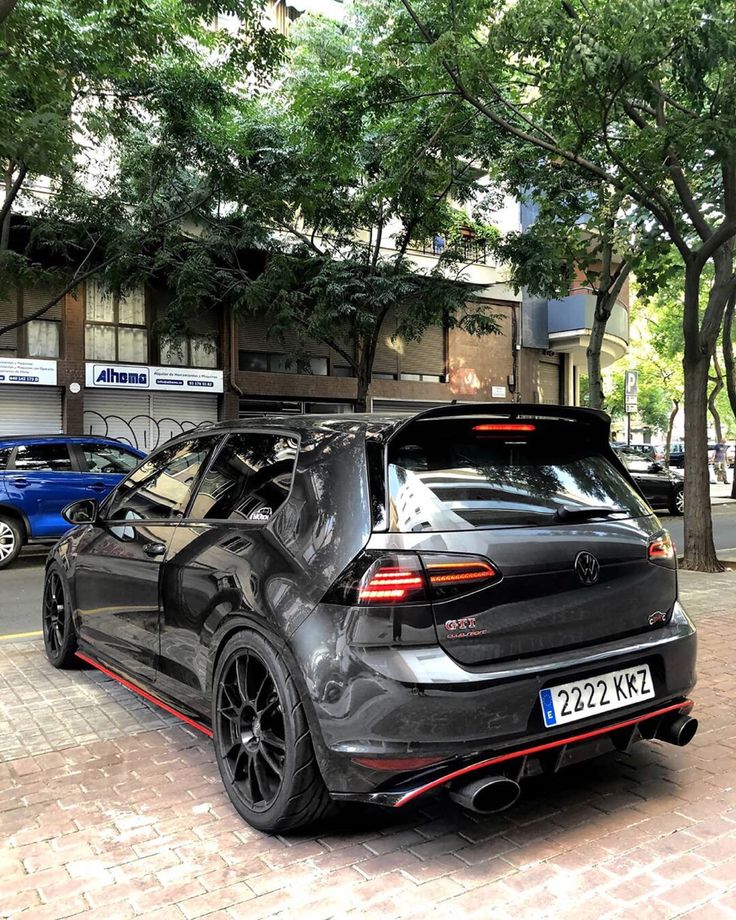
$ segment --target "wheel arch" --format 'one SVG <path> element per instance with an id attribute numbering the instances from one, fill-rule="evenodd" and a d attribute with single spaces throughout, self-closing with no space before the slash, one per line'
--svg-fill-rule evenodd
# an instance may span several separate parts
<path id="1" fill-rule="evenodd" d="M 14 506 L 0 502 L 0 515 L 11 518 L 19 524 L 21 528 L 24 545 L 29 539 L 31 532 L 30 524 L 25 514 Z"/>

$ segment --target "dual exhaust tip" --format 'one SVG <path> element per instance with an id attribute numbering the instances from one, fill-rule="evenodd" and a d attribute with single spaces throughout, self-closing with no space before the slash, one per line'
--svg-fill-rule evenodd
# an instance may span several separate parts
<path id="1" fill-rule="evenodd" d="M 521 792 L 520 784 L 512 778 L 502 775 L 494 775 L 481 777 L 463 784 L 449 787 L 449 796 L 455 803 L 468 810 L 481 814 L 492 814 L 508 809 L 518 800 Z M 653 738 L 681 747 L 686 745 L 692 740 L 698 729 L 698 720 L 689 716 L 683 715 L 665 722 L 661 722 L 654 732 Z"/>

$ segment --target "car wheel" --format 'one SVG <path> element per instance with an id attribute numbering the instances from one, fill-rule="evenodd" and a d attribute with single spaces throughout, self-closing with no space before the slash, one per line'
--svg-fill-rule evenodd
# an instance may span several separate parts
<path id="1" fill-rule="evenodd" d="M 317 764 L 306 718 L 294 681 L 284 657 L 272 644 L 256 633 L 243 632 L 228 641 L 219 659 L 213 682 L 213 716 L 214 742 L 218 767 L 228 794 L 236 809 L 246 821 L 259 830 L 271 832 L 283 832 L 306 826 L 326 816 L 333 806 Z"/>
<path id="2" fill-rule="evenodd" d="M 19 553 L 23 544 L 23 534 L 21 528 L 17 522 L 11 517 L 0 515 L 0 568 L 7 567 L 12 563 Z"/>
<path id="3" fill-rule="evenodd" d="M 71 611 L 71 607 L 67 582 L 57 565 L 52 565 L 48 570 L 46 575 L 43 598 L 43 611 L 42 615 L 44 644 L 47 658 L 55 668 L 68 669 L 77 666 L 76 652 L 77 642 Z"/>
<path id="4" fill-rule="evenodd" d="M 684 487 L 679 487 L 675 492 L 672 499 L 670 510 L 673 515 L 684 515 Z"/>

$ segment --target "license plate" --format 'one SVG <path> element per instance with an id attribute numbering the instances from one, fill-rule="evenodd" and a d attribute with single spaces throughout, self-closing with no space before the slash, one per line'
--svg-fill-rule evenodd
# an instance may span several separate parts
<path id="1" fill-rule="evenodd" d="M 578 680 L 540 691 L 540 698 L 545 726 L 552 727 L 631 705 L 654 697 L 655 693 L 649 667 L 645 664 L 585 679 Z"/>

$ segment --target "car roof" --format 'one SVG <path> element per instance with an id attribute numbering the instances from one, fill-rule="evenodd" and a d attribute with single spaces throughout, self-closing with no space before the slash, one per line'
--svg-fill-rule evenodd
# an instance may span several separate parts
<path id="1" fill-rule="evenodd" d="M 123 447 L 140 453 L 138 448 L 129 444 L 109 437 L 93 435 L 76 435 L 51 434 L 47 435 L 16 435 L 0 436 L 0 447 L 11 447 L 21 444 L 53 443 L 57 442 L 70 443 L 92 443 L 110 444 Z"/>

